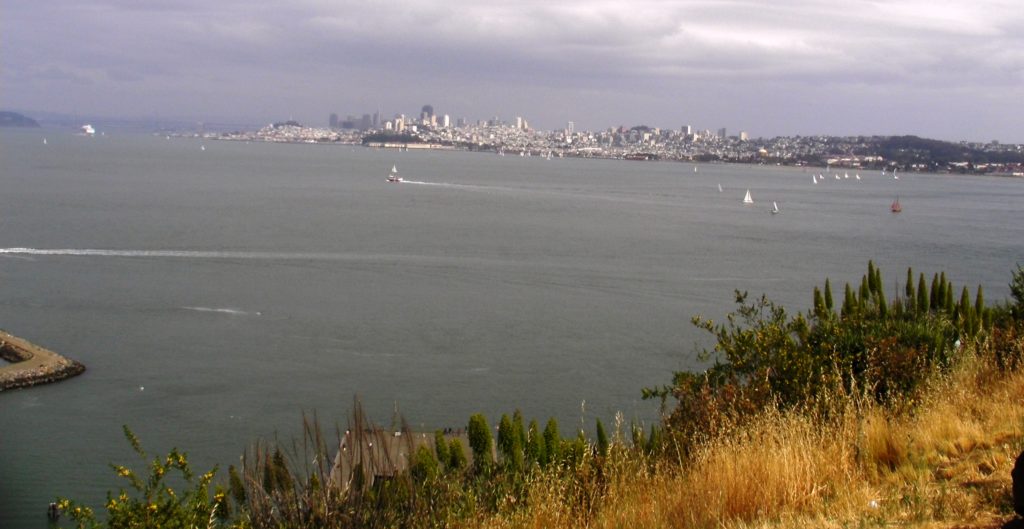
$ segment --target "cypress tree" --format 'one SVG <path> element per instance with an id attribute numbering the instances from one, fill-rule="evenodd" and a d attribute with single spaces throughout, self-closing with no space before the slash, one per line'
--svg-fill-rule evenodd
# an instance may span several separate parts
<path id="1" fill-rule="evenodd" d="M 944 289 L 944 298 L 943 302 L 944 308 L 947 314 L 952 314 L 954 310 L 953 295 L 953 286 L 951 283 L 947 283 L 946 287 Z"/>
<path id="2" fill-rule="evenodd" d="M 921 273 L 919 277 L 917 292 L 917 311 L 920 315 L 926 313 L 929 309 L 929 291 L 923 273 Z"/>
<path id="3" fill-rule="evenodd" d="M 857 305 L 857 300 L 849 283 L 845 283 L 844 301 L 841 315 L 845 318 L 852 317 Z"/>
<path id="4" fill-rule="evenodd" d="M 661 430 L 652 423 L 650 434 L 647 441 L 646 450 L 650 455 L 660 451 L 662 444 Z"/>
<path id="5" fill-rule="evenodd" d="M 537 463 L 542 466 L 546 465 L 546 457 L 544 439 L 538 425 L 537 420 L 531 420 L 527 434 L 528 438 L 526 443 L 525 456 L 527 464 Z"/>
<path id="6" fill-rule="evenodd" d="M 914 281 L 912 268 L 908 266 L 907 272 L 907 276 L 906 280 L 905 291 L 906 299 L 911 303 L 915 302 Z"/>
<path id="7" fill-rule="evenodd" d="M 547 463 L 558 463 L 561 457 L 561 436 L 559 432 L 559 428 L 556 420 L 552 416 L 547 423 L 543 434 L 544 442 L 547 452 Z"/>
<path id="8" fill-rule="evenodd" d="M 960 301 L 956 309 L 957 313 L 963 318 L 967 318 L 966 317 L 971 309 L 971 305 L 969 291 L 966 285 L 962 290 Z"/>
<path id="9" fill-rule="evenodd" d="M 817 318 L 822 319 L 824 314 L 824 303 L 821 292 L 817 286 L 815 286 L 813 292 L 813 313 Z"/>
<path id="10" fill-rule="evenodd" d="M 870 298 L 871 293 L 870 282 L 867 275 L 862 276 L 862 281 L 859 288 L 859 293 L 858 300 L 862 305 L 864 301 Z"/>
<path id="11" fill-rule="evenodd" d="M 876 285 L 874 284 L 875 278 L 875 267 L 873 263 L 873 260 L 869 260 L 868 265 L 868 270 L 867 274 L 868 282 L 868 287 L 872 293 L 876 292 Z"/>
<path id="12" fill-rule="evenodd" d="M 492 437 L 489 426 L 486 419 L 483 415 L 478 413 L 471 416 L 468 426 L 467 431 L 470 447 L 472 451 L 474 459 L 474 466 L 479 470 L 489 467 L 493 463 L 492 446 Z"/>
<path id="13" fill-rule="evenodd" d="M 933 274 L 931 285 L 929 300 L 929 310 L 938 310 L 940 301 L 943 298 L 940 298 L 941 291 L 938 274 Z"/>
<path id="14" fill-rule="evenodd" d="M 461 442 L 459 438 L 453 438 L 449 446 L 449 458 L 448 467 L 453 470 L 459 470 L 465 467 L 467 462 L 466 456 Z"/>
<path id="15" fill-rule="evenodd" d="M 607 455 L 609 447 L 609 440 L 602 422 L 598 417 L 596 421 L 597 449 L 599 455 L 603 457 Z"/>
<path id="16" fill-rule="evenodd" d="M 236 504 L 240 507 L 246 504 L 246 491 L 241 478 L 233 465 L 229 465 L 228 473 L 229 475 L 229 490 Z"/>
<path id="17" fill-rule="evenodd" d="M 879 315 L 883 320 L 887 319 L 888 315 L 888 304 L 884 293 L 884 289 L 879 289 L 877 293 L 877 306 Z"/>
<path id="18" fill-rule="evenodd" d="M 642 427 L 634 423 L 631 427 L 632 436 L 632 440 L 634 449 L 644 449 L 646 442 L 645 435 L 644 431 Z"/>
<path id="19" fill-rule="evenodd" d="M 977 290 L 975 305 L 975 313 L 980 316 L 980 315 L 984 314 L 986 308 L 984 303 L 983 290 L 981 284 L 979 284 Z"/>
<path id="20" fill-rule="evenodd" d="M 827 277 L 825 281 L 825 285 L 824 300 L 826 309 L 830 312 L 832 312 L 834 307 L 833 302 L 832 290 L 830 285 L 830 281 Z"/>
<path id="21" fill-rule="evenodd" d="M 435 452 L 437 460 L 443 464 L 447 465 L 450 460 L 449 446 L 442 430 L 436 430 L 434 438 L 435 442 Z"/>
<path id="22" fill-rule="evenodd" d="M 940 288 L 938 300 L 941 306 L 945 304 L 945 299 L 952 286 L 950 282 L 948 281 L 944 271 L 940 272 L 939 280 Z"/>
<path id="23" fill-rule="evenodd" d="M 875 293 L 882 293 L 884 290 L 884 286 L 882 281 L 882 277 L 880 268 L 876 267 L 874 273 Z"/>
<path id="24" fill-rule="evenodd" d="M 416 481 L 422 483 L 437 475 L 439 471 L 439 465 L 434 453 L 425 445 L 421 445 L 411 457 L 410 473 Z"/>
<path id="25" fill-rule="evenodd" d="M 512 421 L 514 435 L 518 438 L 519 446 L 525 448 L 527 440 L 526 431 L 524 425 L 524 419 L 520 410 L 516 409 L 513 414 Z"/>
<path id="26" fill-rule="evenodd" d="M 513 424 L 507 414 L 503 414 L 499 424 L 497 435 L 497 445 L 503 461 L 506 466 L 514 468 L 515 464 L 517 447 L 521 446 L 518 441 L 518 437 L 515 432 Z"/>

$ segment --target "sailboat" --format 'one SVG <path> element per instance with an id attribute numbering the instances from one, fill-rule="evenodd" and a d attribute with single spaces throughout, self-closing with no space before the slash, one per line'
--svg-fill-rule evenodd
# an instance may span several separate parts
<path id="1" fill-rule="evenodd" d="M 858 180 L 862 179 L 861 178 L 859 174 L 860 173 L 856 173 L 855 175 L 855 179 Z"/>
<path id="2" fill-rule="evenodd" d="M 386 180 L 391 183 L 399 183 L 403 181 L 401 177 L 398 174 L 396 165 L 393 165 L 390 173 Z"/>
<path id="3" fill-rule="evenodd" d="M 718 192 L 720 192 L 720 194 L 723 190 L 721 185 L 719 182 L 718 187 Z"/>
<path id="4" fill-rule="evenodd" d="M 780 211 L 778 207 L 777 202 L 773 201 L 773 206 L 771 212 L 773 215 L 779 213 L 779 211 Z"/>
<path id="5" fill-rule="evenodd" d="M 891 212 L 894 213 L 899 213 L 902 211 L 902 207 L 897 196 L 894 202 L 892 203 L 891 208 Z"/>
<path id="6" fill-rule="evenodd" d="M 748 205 L 753 204 L 753 202 L 749 189 L 747 189 L 746 192 L 745 196 L 743 200 L 743 204 Z"/>
<path id="7" fill-rule="evenodd" d="M 898 181 L 899 177 L 897 173 L 898 168 L 894 168 L 893 173 L 893 178 Z"/>
<path id="8" fill-rule="evenodd" d="M 693 169 L 696 174 L 698 171 L 698 170 L 697 166 L 694 166 Z"/>
<path id="9" fill-rule="evenodd" d="M 818 182 L 817 176 L 816 175 L 812 175 L 812 180 L 814 184 L 817 184 Z"/>

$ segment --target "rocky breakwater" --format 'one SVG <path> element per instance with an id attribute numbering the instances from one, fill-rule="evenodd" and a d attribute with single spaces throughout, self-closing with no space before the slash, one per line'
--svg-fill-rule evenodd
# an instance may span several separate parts
<path id="1" fill-rule="evenodd" d="M 8 365 L 0 365 L 0 391 L 58 381 L 78 375 L 85 371 L 85 365 L 0 330 L 0 358 L 12 363 Z"/>

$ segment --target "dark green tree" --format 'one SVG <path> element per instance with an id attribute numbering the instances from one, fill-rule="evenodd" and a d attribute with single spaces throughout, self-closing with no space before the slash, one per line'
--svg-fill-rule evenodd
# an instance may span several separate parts
<path id="1" fill-rule="evenodd" d="M 456 471 L 460 470 L 466 466 L 467 462 L 466 456 L 461 441 L 457 438 L 453 438 L 450 443 L 448 453 L 449 451 L 449 458 L 448 465 L 449 469 Z"/>
<path id="2" fill-rule="evenodd" d="M 608 437 L 602 422 L 598 417 L 596 421 L 597 450 L 599 455 L 603 457 L 608 455 L 609 446 L 610 446 Z"/>
<path id="3" fill-rule="evenodd" d="M 523 416 L 520 410 L 516 409 L 513 414 L 512 421 L 513 433 L 518 439 L 518 443 L 521 450 L 525 448 L 527 440 L 527 436 Z"/>
<path id="4" fill-rule="evenodd" d="M 229 490 L 237 506 L 243 506 L 246 502 L 246 490 L 242 479 L 233 465 L 230 465 L 228 469 L 229 479 Z"/>
<path id="5" fill-rule="evenodd" d="M 489 426 L 486 419 L 483 415 L 478 413 L 471 416 L 467 429 L 467 433 L 471 450 L 473 454 L 474 461 L 474 465 L 479 471 L 488 468 L 493 464 L 492 445 L 493 438 L 491 434 Z"/>
<path id="6" fill-rule="evenodd" d="M 917 313 L 923 314 L 929 311 L 929 301 L 930 297 L 927 284 L 923 272 L 919 276 L 917 292 Z"/>
<path id="7" fill-rule="evenodd" d="M 529 426 L 527 433 L 527 438 L 525 453 L 525 459 L 527 464 L 538 464 L 542 466 L 546 465 L 547 454 L 543 435 L 536 420 L 531 420 Z"/>
<path id="8" fill-rule="evenodd" d="M 824 300 L 826 309 L 831 312 L 834 308 L 833 301 L 832 290 L 830 284 L 830 280 L 826 277 L 824 288 Z"/>
<path id="9" fill-rule="evenodd" d="M 435 453 L 438 461 L 446 465 L 447 465 L 450 460 L 449 446 L 442 430 L 436 430 L 434 438 L 435 444 Z"/>
<path id="10" fill-rule="evenodd" d="M 1010 290 L 1014 303 L 1011 307 L 1012 312 L 1016 318 L 1024 318 L 1024 267 L 1018 263 L 1017 270 L 1012 273 L 1011 281 L 1009 284 Z"/>
<path id="11" fill-rule="evenodd" d="M 439 467 L 438 462 L 433 451 L 430 450 L 427 445 L 420 445 L 416 451 L 410 458 L 410 472 L 413 478 L 418 482 L 422 483 L 437 476 L 439 472 Z"/>
<path id="12" fill-rule="evenodd" d="M 499 424 L 497 442 L 498 448 L 502 456 L 502 462 L 507 470 L 514 472 L 521 470 L 523 466 L 523 448 L 521 444 L 520 439 L 512 420 L 504 413 Z"/>
<path id="13" fill-rule="evenodd" d="M 550 417 L 543 432 L 544 443 L 547 450 L 547 455 L 546 462 L 550 464 L 558 464 L 561 458 L 561 449 L 562 439 L 559 430 L 558 424 L 554 417 Z"/>
<path id="14" fill-rule="evenodd" d="M 813 292 L 813 311 L 815 316 L 820 319 L 824 319 L 825 311 L 825 306 L 823 298 L 820 289 L 815 285 Z"/>

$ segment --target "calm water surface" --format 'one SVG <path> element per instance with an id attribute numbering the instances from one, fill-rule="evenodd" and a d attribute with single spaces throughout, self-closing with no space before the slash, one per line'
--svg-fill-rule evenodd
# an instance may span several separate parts
<path id="1" fill-rule="evenodd" d="M 695 313 L 719 317 L 732 308 L 733 289 L 762 293 L 795 308 L 807 308 L 813 285 L 858 281 L 872 257 L 894 287 L 909 265 L 928 274 L 944 270 L 955 284 L 983 284 L 988 300 L 1005 299 L 1011 269 L 1024 259 L 1024 180 L 908 174 L 897 180 L 873 172 L 812 184 L 813 169 L 683 164 L 507 157 L 457 152 L 398 152 L 334 146 L 250 144 L 193 140 L 112 134 L 88 138 L 47 130 L 0 133 L 0 327 L 87 364 L 87 374 L 62 383 L 0 394 L 0 527 L 45 527 L 45 505 L 57 494 L 101 504 L 106 490 L 120 487 L 106 463 L 134 463 L 120 426 L 128 424 L 153 454 L 177 446 L 188 451 L 199 468 L 233 463 L 252 440 L 298 434 L 302 412 L 316 411 L 327 424 L 343 423 L 356 393 L 377 422 L 389 424 L 396 407 L 417 428 L 457 427 L 478 410 L 493 418 L 519 407 L 527 417 L 558 417 L 564 431 L 622 412 L 627 419 L 649 421 L 657 417 L 656 404 L 639 400 L 640 388 L 668 382 L 671 371 L 694 366 L 693 348 L 708 341 L 688 323 Z M 384 179 L 393 163 L 411 184 L 387 184 Z M 888 206 L 898 194 L 905 211 L 893 216 Z M 740 204 L 748 187 L 756 204 Z M 782 213 L 768 214 L 774 200 Z"/>

